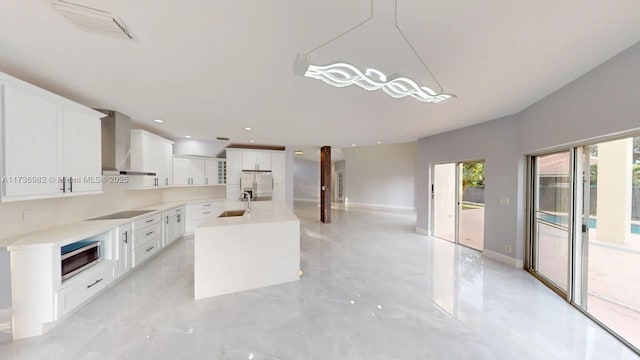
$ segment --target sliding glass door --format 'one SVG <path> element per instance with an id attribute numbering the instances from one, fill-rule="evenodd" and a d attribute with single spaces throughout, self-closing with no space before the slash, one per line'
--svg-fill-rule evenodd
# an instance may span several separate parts
<path id="1" fill-rule="evenodd" d="M 432 193 L 433 201 L 433 232 L 434 236 L 478 250 L 482 250 L 484 243 L 484 161 L 467 161 L 467 162 L 436 164 L 434 168 L 434 173 Z"/>
<path id="2" fill-rule="evenodd" d="M 529 270 L 569 300 L 607 328 L 637 351 L 640 347 L 640 137 L 631 137 L 574 148 L 561 152 L 530 157 L 531 176 L 530 203 L 531 210 Z"/>
<path id="3" fill-rule="evenodd" d="M 570 214 L 572 194 L 571 175 L 572 164 L 570 151 L 534 157 L 532 163 L 534 167 L 533 212 L 533 259 L 532 266 L 534 271 L 551 282 L 566 294 L 568 287 L 568 273 L 570 242 Z"/>

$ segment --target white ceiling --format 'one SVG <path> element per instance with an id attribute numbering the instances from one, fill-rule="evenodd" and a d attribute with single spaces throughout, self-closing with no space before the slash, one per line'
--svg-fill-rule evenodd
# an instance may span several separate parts
<path id="1" fill-rule="evenodd" d="M 388 143 L 412 141 L 425 136 L 516 113 L 559 88 L 640 40 L 640 0 L 483 0 L 437 1 L 429 0 L 399 0 L 399 24 L 446 91 L 459 97 L 440 104 L 425 104 L 412 99 L 394 99 L 381 92 L 369 92 L 354 86 L 338 89 L 316 80 L 294 75 L 292 68 L 297 52 L 306 52 L 368 17 L 370 0 L 273 1 L 76 0 L 108 10 L 123 19 L 140 41 L 125 41 L 81 31 L 52 9 L 49 0 L 1 0 L 0 5 L 0 70 L 93 107 L 116 109 L 133 117 L 140 126 L 176 138 L 190 133 L 195 138 L 212 139 L 218 136 L 230 137 L 232 143 L 245 143 L 254 138 L 257 144 L 346 147 L 352 144 L 373 145 L 379 140 Z M 433 86 L 421 65 L 392 26 L 393 0 L 375 0 L 376 17 L 364 27 L 313 53 L 312 63 L 325 64 L 339 60 L 417 79 L 421 84 Z M 166 120 L 162 126 L 151 122 L 155 118 Z M 255 129 L 249 133 L 243 129 L 246 125 Z"/>

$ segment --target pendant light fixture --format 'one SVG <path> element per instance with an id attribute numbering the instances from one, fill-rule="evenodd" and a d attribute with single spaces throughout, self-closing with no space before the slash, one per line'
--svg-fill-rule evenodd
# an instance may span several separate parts
<path id="1" fill-rule="evenodd" d="M 438 91 L 426 86 L 421 86 L 415 81 L 409 78 L 395 75 L 390 77 L 386 75 L 381 71 L 373 68 L 359 69 L 354 65 L 344 62 L 337 62 L 323 66 L 311 64 L 311 54 L 331 43 L 345 36 L 373 19 L 373 0 L 371 0 L 371 12 L 368 18 L 344 32 L 303 54 L 298 54 L 294 63 L 294 73 L 319 80 L 336 87 L 344 87 L 355 85 L 367 90 L 382 90 L 389 95 L 395 98 L 401 98 L 409 96 L 420 101 L 430 103 L 438 103 L 456 96 L 444 92 L 442 87 L 398 25 L 397 16 L 397 0 L 395 0 L 395 10 L 394 23 L 395 27 L 424 68 L 433 81 L 438 87 Z"/>

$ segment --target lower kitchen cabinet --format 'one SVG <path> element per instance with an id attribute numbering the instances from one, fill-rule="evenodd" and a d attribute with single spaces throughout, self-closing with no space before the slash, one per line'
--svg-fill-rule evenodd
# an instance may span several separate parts
<path id="1" fill-rule="evenodd" d="M 193 234 L 195 228 L 208 220 L 216 217 L 224 211 L 225 200 L 211 200 L 213 201 L 195 202 L 191 202 L 186 205 L 186 225 L 185 234 Z"/>
<path id="2" fill-rule="evenodd" d="M 104 261 L 83 272 L 75 277 L 64 282 L 64 287 L 55 294 L 54 299 L 54 320 L 59 320 L 68 314 L 69 312 L 85 302 L 104 289 L 116 278 L 117 273 L 116 264 L 111 261 Z"/>
<path id="3" fill-rule="evenodd" d="M 168 210 L 163 213 L 163 226 L 162 247 L 164 248 L 183 236 L 185 232 L 185 208 L 186 207 L 182 206 L 177 208 Z"/>
<path id="4" fill-rule="evenodd" d="M 137 267 L 145 261 L 149 259 L 161 249 L 162 236 L 161 223 L 161 214 L 157 214 L 138 220 L 133 223 L 132 252 L 132 267 Z"/>

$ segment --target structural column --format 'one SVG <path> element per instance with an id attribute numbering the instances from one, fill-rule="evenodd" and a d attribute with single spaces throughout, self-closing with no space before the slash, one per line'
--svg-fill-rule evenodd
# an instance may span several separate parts
<path id="1" fill-rule="evenodd" d="M 632 138 L 598 144 L 598 161 L 597 198 L 597 240 L 614 243 L 626 243 L 630 240 L 632 189 L 632 167 L 633 161 Z"/>
<path id="2" fill-rule="evenodd" d="M 320 165 L 321 169 L 320 174 L 320 201 L 321 213 L 320 218 L 323 223 L 331 223 L 331 146 L 322 146 L 320 153 Z"/>

